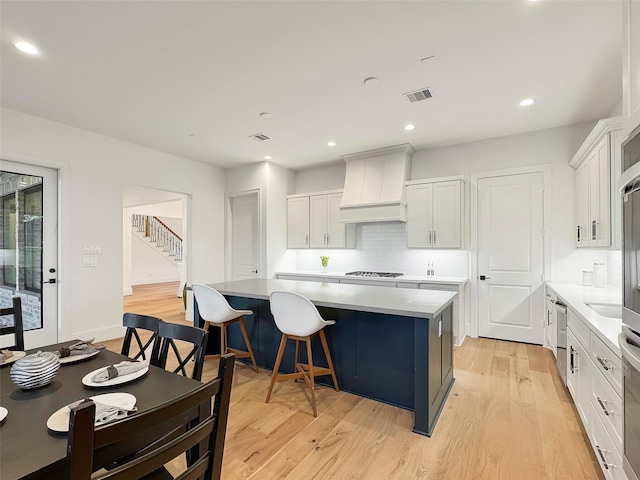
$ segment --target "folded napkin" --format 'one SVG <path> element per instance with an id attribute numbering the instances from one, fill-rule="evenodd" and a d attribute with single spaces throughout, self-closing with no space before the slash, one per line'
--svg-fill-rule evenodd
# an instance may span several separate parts
<path id="1" fill-rule="evenodd" d="M 137 411 L 137 407 L 135 406 L 129 409 L 124 407 L 104 404 L 93 400 L 96 408 L 95 413 L 95 425 L 97 426 L 126 417 L 129 412 Z M 69 410 L 73 409 L 88 399 L 82 399 L 68 405 Z"/>
<path id="2" fill-rule="evenodd" d="M 149 359 L 144 361 L 124 361 L 114 365 L 111 365 L 100 371 L 92 376 L 91 381 L 97 383 L 101 383 L 120 376 L 128 375 L 143 369 L 149 366 Z"/>
<path id="3" fill-rule="evenodd" d="M 89 342 L 81 341 L 66 347 L 61 347 L 58 351 L 52 352 L 62 358 L 71 356 L 89 354 L 98 351 L 98 348 L 97 348 Z"/>

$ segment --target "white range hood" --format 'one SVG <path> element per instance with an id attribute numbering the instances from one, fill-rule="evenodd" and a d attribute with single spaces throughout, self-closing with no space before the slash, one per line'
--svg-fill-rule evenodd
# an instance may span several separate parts
<path id="1" fill-rule="evenodd" d="M 405 193 L 405 182 L 409 179 L 410 169 L 410 163 L 414 150 L 408 143 L 397 146 L 379 149 L 342 156 L 346 163 L 345 183 L 340 208 L 340 222 L 347 223 L 356 223 L 394 221 L 407 221 Z"/>

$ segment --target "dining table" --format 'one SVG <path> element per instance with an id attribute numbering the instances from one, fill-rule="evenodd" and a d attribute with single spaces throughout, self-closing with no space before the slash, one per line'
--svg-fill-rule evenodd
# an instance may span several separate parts
<path id="1" fill-rule="evenodd" d="M 105 349 L 95 356 L 80 362 L 62 365 L 50 384 L 36 389 L 23 390 L 13 383 L 10 375 L 11 365 L 0 368 L 0 405 L 9 411 L 0 425 L 0 480 L 39 479 L 56 480 L 65 478 L 67 461 L 67 433 L 55 433 L 47 428 L 47 421 L 50 416 L 63 407 L 75 401 L 91 396 L 110 393 L 128 393 L 135 396 L 137 411 L 141 412 L 158 406 L 196 389 L 202 384 L 198 381 L 151 366 L 146 374 L 128 383 L 96 388 L 84 386 L 82 379 L 92 371 L 129 359 L 122 355 Z M 55 351 L 62 347 L 67 347 L 79 340 L 74 340 L 27 351 L 27 355 L 39 351 Z"/>

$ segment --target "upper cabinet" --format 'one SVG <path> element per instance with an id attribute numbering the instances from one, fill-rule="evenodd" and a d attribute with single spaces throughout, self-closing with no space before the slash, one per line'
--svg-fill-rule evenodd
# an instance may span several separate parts
<path id="1" fill-rule="evenodd" d="M 636 127 L 640 124 L 640 2 L 633 0 L 627 0 L 624 2 L 623 25 L 623 49 L 624 53 L 623 60 L 623 114 L 625 118 L 624 135 L 628 135 Z"/>
<path id="2" fill-rule="evenodd" d="M 620 151 L 622 124 L 621 117 L 600 120 L 569 164 L 576 170 L 575 179 L 575 203 L 576 221 L 574 233 L 577 247 L 600 247 L 619 246 L 621 222 L 620 215 L 621 210 L 619 196 L 615 194 L 614 180 L 619 176 L 621 155 Z"/>
<path id="3" fill-rule="evenodd" d="M 462 180 L 452 180 L 437 182 L 409 182 L 407 188 L 407 247 L 412 248 L 462 248 Z"/>
<path id="4" fill-rule="evenodd" d="M 288 248 L 353 248 L 355 241 L 355 225 L 347 225 L 339 222 L 339 209 L 342 196 L 342 191 L 335 191 L 288 196 L 287 200 L 287 224 Z"/>

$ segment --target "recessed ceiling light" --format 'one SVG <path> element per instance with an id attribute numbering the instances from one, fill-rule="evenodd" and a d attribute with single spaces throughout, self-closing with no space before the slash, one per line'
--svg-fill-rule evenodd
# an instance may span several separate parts
<path id="1" fill-rule="evenodd" d="M 336 146 L 336 142 L 332 141 L 331 141 L 326 144 L 330 147 L 332 147 Z"/>
<path id="2" fill-rule="evenodd" d="M 264 159 L 267 160 L 271 160 L 272 158 L 272 156 L 268 155 L 264 156 Z"/>
<path id="3" fill-rule="evenodd" d="M 261 118 L 263 118 L 268 119 L 272 117 L 272 114 L 268 112 L 262 112 L 259 114 Z"/>
<path id="4" fill-rule="evenodd" d="M 373 86 L 377 85 L 379 81 L 378 78 L 374 77 L 367 77 L 369 78 L 365 78 L 363 82 L 365 86 Z"/>
<path id="5" fill-rule="evenodd" d="M 19 41 L 14 44 L 16 48 L 25 53 L 32 55 L 36 55 L 39 53 L 37 48 L 33 45 L 27 42 L 21 41 Z"/>
<path id="6" fill-rule="evenodd" d="M 535 101 L 535 99 L 531 98 L 526 98 L 521 101 L 519 105 L 525 107 L 523 106 L 528 106 L 532 105 Z"/>
<path id="7" fill-rule="evenodd" d="M 413 130 L 414 128 L 415 130 L 415 126 L 412 124 L 408 124 L 404 126 L 404 130 L 409 131 Z"/>

